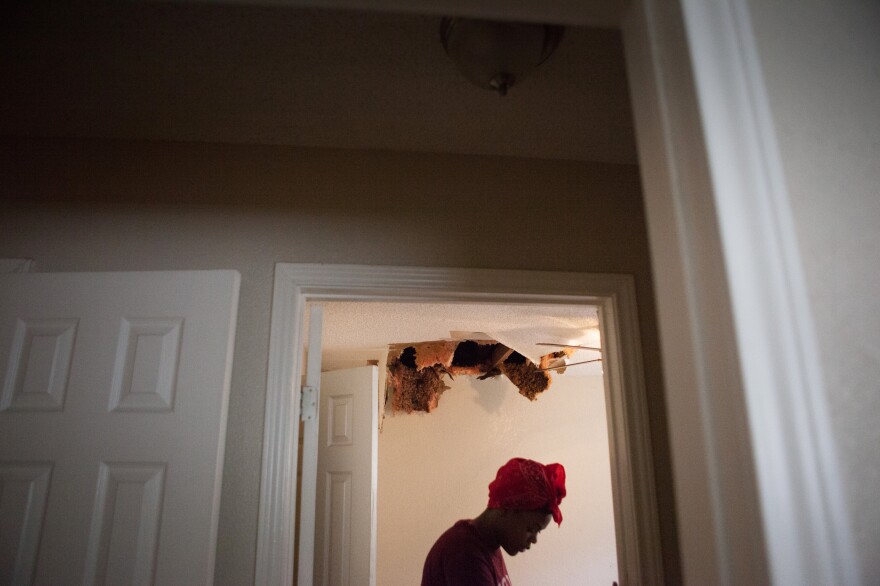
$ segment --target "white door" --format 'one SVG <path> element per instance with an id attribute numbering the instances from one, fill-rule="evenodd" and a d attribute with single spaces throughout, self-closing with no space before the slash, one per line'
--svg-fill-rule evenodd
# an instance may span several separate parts
<path id="1" fill-rule="evenodd" d="M 316 513 L 315 586 L 358 586 L 375 585 L 376 546 L 375 541 L 378 420 L 378 366 L 366 366 L 357 368 L 326 372 L 321 375 Z"/>
<path id="2" fill-rule="evenodd" d="M 211 584 L 213 576 L 229 382 L 240 278 L 236 271 L 195 272 L 26 274 L 0 276 L 0 567 L 0 584 Z"/>
<path id="3" fill-rule="evenodd" d="M 301 391 L 303 428 L 302 487 L 300 494 L 300 514 L 298 586 L 376 586 L 376 502 L 378 449 L 378 367 L 371 366 L 321 373 L 321 355 L 323 311 L 319 304 L 312 304 L 309 309 L 308 345 L 305 385 Z"/>

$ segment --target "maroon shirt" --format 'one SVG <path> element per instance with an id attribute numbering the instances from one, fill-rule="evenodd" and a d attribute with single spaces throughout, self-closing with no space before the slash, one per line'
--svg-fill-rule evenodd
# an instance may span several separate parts
<path id="1" fill-rule="evenodd" d="M 477 531 L 472 520 L 460 520 L 440 536 L 429 552 L 424 565 L 421 586 L 510 586 L 511 584 L 501 552 L 497 544 L 487 542 Z"/>

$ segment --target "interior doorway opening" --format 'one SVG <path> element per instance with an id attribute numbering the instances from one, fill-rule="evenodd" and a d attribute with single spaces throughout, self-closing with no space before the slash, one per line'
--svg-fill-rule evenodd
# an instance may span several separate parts
<path id="1" fill-rule="evenodd" d="M 525 457 L 548 463 L 559 462 L 566 466 L 568 493 L 562 507 L 566 519 L 562 526 L 542 533 L 541 545 L 528 554 L 506 559 L 510 573 L 525 583 L 611 583 L 618 579 L 610 453 L 602 363 L 594 362 L 567 367 L 564 372 L 551 374 L 551 386 L 531 402 L 504 376 L 479 381 L 476 376 L 446 377 L 446 389 L 433 412 L 395 413 L 384 395 L 384 379 L 378 386 L 377 400 L 384 415 L 378 440 L 376 566 L 377 583 L 390 586 L 418 583 L 424 558 L 436 538 L 457 519 L 475 517 L 486 505 L 487 486 L 498 467 L 512 457 Z M 553 305 L 371 302 L 323 301 L 322 371 L 339 371 L 378 362 L 381 380 L 389 345 L 440 339 L 501 339 L 528 354 L 551 351 L 535 343 L 599 344 L 598 309 L 588 305 Z M 572 355 L 572 364 L 587 354 L 598 353 L 586 350 Z"/>
<path id="2" fill-rule="evenodd" d="M 277 263 L 273 299 L 264 438 L 264 455 L 257 555 L 258 582 L 294 584 L 293 560 L 297 491 L 298 435 L 301 413 L 302 375 L 321 371 L 320 367 L 307 369 L 300 351 L 307 336 L 304 326 L 307 303 L 323 301 L 370 301 L 553 305 L 588 305 L 597 307 L 601 337 L 611 470 L 619 583 L 624 584 L 661 584 L 663 575 L 658 513 L 634 282 L 632 276 L 620 275 L 464 268 L 294 264 Z M 313 584 L 312 566 L 304 563 L 300 568 L 298 584 Z M 304 449 L 303 460 L 309 460 L 312 450 Z M 314 507 L 303 507 L 303 516 L 307 517 Z"/>

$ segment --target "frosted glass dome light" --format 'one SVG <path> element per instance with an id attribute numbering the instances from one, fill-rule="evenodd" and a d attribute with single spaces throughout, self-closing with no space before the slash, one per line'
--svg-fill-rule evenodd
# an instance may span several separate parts
<path id="1" fill-rule="evenodd" d="M 441 40 L 446 51 L 464 77 L 479 87 L 496 91 L 503 97 L 511 87 L 520 82 L 552 54 L 561 40 L 564 28 L 560 26 L 526 23 L 504 22 L 459 18 L 444 18 L 441 24 Z"/>

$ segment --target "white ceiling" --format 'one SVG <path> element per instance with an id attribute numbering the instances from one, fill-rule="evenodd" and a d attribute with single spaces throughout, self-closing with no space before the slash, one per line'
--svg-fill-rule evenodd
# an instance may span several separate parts
<path id="1" fill-rule="evenodd" d="M 0 30 L 0 75 L 4 88 L 0 95 L 0 134 L 16 136 L 62 136 L 193 141 L 482 154 L 636 164 L 636 152 L 620 35 L 614 28 L 568 28 L 557 53 L 505 97 L 468 85 L 445 55 L 439 39 L 440 16 L 295 8 L 280 2 L 20 2 L 5 10 Z M 573 20 L 609 26 L 619 1 L 584 2 L 591 11 L 572 12 Z M 549 2 L 546 13 L 563 15 L 565 2 Z"/>
<path id="2" fill-rule="evenodd" d="M 478 304 L 466 303 L 417 303 L 349 302 L 321 302 L 324 309 L 323 324 L 322 369 L 329 370 L 365 365 L 370 360 L 384 361 L 389 345 L 448 339 L 471 338 L 470 333 L 482 333 L 505 344 L 534 359 L 559 349 L 536 345 L 537 342 L 599 346 L 598 309 L 593 306 Z M 601 363 L 568 368 L 566 375 L 592 375 L 601 373 Z M 600 357 L 598 352 L 585 350 L 574 353 L 573 360 L 588 360 Z"/>

